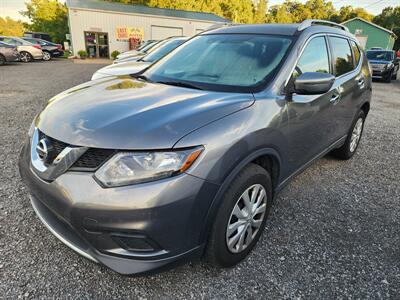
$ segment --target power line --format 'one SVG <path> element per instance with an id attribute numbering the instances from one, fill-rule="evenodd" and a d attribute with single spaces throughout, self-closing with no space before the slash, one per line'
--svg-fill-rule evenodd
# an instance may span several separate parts
<path id="1" fill-rule="evenodd" d="M 363 7 L 364 9 L 377 4 L 385 0 L 380 0 L 378 1 L 377 1 L 373 3 Z"/>

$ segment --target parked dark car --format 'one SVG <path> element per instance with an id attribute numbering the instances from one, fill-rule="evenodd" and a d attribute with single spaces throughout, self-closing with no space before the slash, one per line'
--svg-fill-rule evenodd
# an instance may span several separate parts
<path id="1" fill-rule="evenodd" d="M 275 197 L 290 180 L 317 159 L 330 152 L 340 159 L 351 159 L 357 150 L 370 106 L 372 84 L 368 61 L 356 38 L 342 25 L 324 21 L 309 20 L 299 24 L 235 25 L 204 32 L 192 38 L 139 74 L 87 82 L 53 97 L 33 121 L 19 160 L 20 173 L 30 192 L 31 202 L 41 221 L 63 242 L 82 255 L 123 274 L 138 274 L 170 268 L 178 263 L 201 257 L 218 266 L 231 267 L 243 260 L 251 251 L 260 237 Z"/>
<path id="2" fill-rule="evenodd" d="M 20 60 L 20 56 L 16 46 L 5 43 L 0 41 L 0 65 L 3 65 L 8 62 L 13 62 L 18 61 Z"/>
<path id="3" fill-rule="evenodd" d="M 393 80 L 396 80 L 399 69 L 399 58 L 396 57 L 395 51 L 389 50 L 368 50 L 367 53 L 367 57 L 372 69 L 373 73 L 373 78 L 383 79 L 384 81 L 389 83 Z"/>
<path id="4" fill-rule="evenodd" d="M 51 60 L 51 58 L 63 56 L 64 54 L 62 47 L 62 45 L 50 42 L 45 40 L 34 38 L 23 37 L 23 39 L 33 44 L 40 45 L 42 49 L 43 53 L 43 60 L 47 61 Z"/>

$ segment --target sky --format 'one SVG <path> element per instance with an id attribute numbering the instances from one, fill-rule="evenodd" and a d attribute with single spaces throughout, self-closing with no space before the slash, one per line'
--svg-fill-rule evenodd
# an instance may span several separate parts
<path id="1" fill-rule="evenodd" d="M 356 7 L 360 7 L 365 8 L 369 12 L 376 15 L 380 13 L 382 9 L 388 6 L 395 6 L 400 4 L 400 0 L 331 0 L 336 8 L 340 8 L 342 6 L 351 5 Z M 19 19 L 27 21 L 19 12 L 25 8 L 24 2 L 27 0 L 0 0 L 0 16 L 3 17 L 8 16 L 14 19 Z M 269 6 L 283 3 L 285 0 L 268 0 Z M 306 2 L 306 0 L 299 0 L 302 2 Z M 65 0 L 60 0 L 60 2 L 65 2 Z"/>

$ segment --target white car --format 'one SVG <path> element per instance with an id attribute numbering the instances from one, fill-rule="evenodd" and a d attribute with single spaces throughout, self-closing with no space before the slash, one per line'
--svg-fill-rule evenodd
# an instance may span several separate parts
<path id="1" fill-rule="evenodd" d="M 147 53 L 148 52 L 159 43 L 162 41 L 153 41 L 135 50 L 130 50 L 122 53 L 117 56 L 117 59 L 122 59 L 138 55 L 143 55 Z"/>
<path id="2" fill-rule="evenodd" d="M 157 61 L 185 42 L 188 39 L 185 37 L 181 37 L 177 38 L 172 38 L 167 40 L 160 46 L 157 49 L 137 60 L 115 64 L 109 65 L 100 69 L 94 73 L 91 79 L 94 80 L 103 78 L 111 76 L 121 76 L 125 75 L 134 74 L 140 72 L 146 68 L 153 63 Z"/>

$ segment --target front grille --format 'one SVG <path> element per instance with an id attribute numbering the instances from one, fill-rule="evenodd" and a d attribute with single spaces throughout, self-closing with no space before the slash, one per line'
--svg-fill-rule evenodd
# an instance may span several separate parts
<path id="1" fill-rule="evenodd" d="M 80 169 L 89 171 L 94 170 L 95 170 L 100 166 L 107 160 L 115 153 L 115 150 L 108 149 L 90 148 L 72 165 L 71 169 L 76 169 L 74 170 Z"/>
<path id="2" fill-rule="evenodd" d="M 93 171 L 97 169 L 116 152 L 116 150 L 110 149 L 93 148 L 89 148 L 70 168 L 70 170 L 81 171 Z M 48 139 L 53 148 L 52 155 L 52 159 L 56 158 L 66 147 L 76 147 L 75 145 L 71 145 L 60 141 L 44 134 L 45 133 L 39 132 L 39 140 L 44 138 Z"/>

